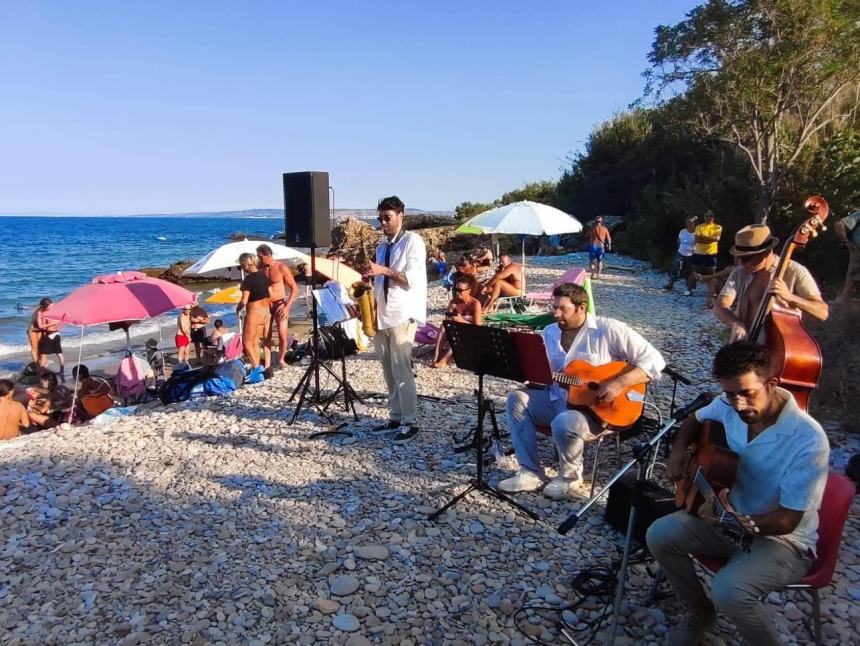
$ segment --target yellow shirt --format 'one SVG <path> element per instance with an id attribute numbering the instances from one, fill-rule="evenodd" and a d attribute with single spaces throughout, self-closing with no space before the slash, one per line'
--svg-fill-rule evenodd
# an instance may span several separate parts
<path id="1" fill-rule="evenodd" d="M 720 238 L 722 226 L 715 223 L 710 224 L 704 223 L 699 225 L 695 229 L 695 234 L 708 237 Z M 694 253 L 704 255 L 715 255 L 718 251 L 718 242 L 712 242 L 710 243 L 696 243 L 694 246 Z"/>

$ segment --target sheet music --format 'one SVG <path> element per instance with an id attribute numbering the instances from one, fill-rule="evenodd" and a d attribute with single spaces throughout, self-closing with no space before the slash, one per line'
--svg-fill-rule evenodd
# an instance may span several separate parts
<path id="1" fill-rule="evenodd" d="M 333 289 L 330 288 L 332 284 L 321 289 L 314 290 L 313 293 L 318 305 L 318 313 L 321 325 L 329 325 L 350 318 L 350 314 L 345 305 L 340 298 L 340 291 L 336 282 Z"/>

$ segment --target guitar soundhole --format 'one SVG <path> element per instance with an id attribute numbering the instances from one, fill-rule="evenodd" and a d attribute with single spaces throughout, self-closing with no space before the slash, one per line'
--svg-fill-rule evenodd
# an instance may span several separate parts
<path id="1" fill-rule="evenodd" d="M 597 382 L 592 381 L 588 382 L 587 387 L 589 390 L 596 391 L 599 389 L 599 383 Z"/>

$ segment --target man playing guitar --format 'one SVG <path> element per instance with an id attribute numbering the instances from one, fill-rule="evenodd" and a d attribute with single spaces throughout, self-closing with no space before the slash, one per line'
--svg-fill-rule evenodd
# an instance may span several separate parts
<path id="1" fill-rule="evenodd" d="M 717 618 L 714 604 L 735 624 L 746 643 L 763 645 L 783 643 L 760 598 L 802 578 L 813 561 L 817 537 L 818 513 L 828 473 L 829 441 L 818 423 L 800 409 L 789 392 L 777 386 L 777 378 L 771 376 L 771 361 L 768 349 L 745 340 L 724 346 L 714 358 L 713 373 L 724 393 L 684 421 L 677 434 L 668 465 L 670 477 L 676 481 L 683 478 L 688 446 L 697 436 L 704 420 L 722 423 L 729 449 L 738 454 L 737 473 L 732 487 L 717 492 L 719 503 L 704 502 L 697 516 L 683 510 L 656 520 L 646 533 L 648 546 L 678 597 L 687 604 L 687 616 L 669 635 L 667 644 L 695 646 Z M 690 554 L 730 559 L 714 577 L 711 586 L 711 603 L 696 575 Z M 721 507 L 754 538 L 746 552 L 722 531 L 711 508 Z"/>
<path id="2" fill-rule="evenodd" d="M 620 321 L 587 314 L 588 293 L 581 287 L 572 283 L 564 283 L 553 290 L 552 309 L 556 323 L 545 328 L 542 333 L 551 369 L 557 373 L 576 358 L 598 365 L 614 361 L 624 361 L 631 365 L 613 378 L 599 383 L 597 394 L 599 400 L 610 402 L 625 388 L 659 378 L 665 362 L 659 352 L 639 334 Z M 566 497 L 571 487 L 581 480 L 584 442 L 594 441 L 605 429 L 585 413 L 567 408 L 567 394 L 556 384 L 546 389 L 524 388 L 513 391 L 507 398 L 508 423 L 519 466 L 518 472 L 512 477 L 501 481 L 497 487 L 505 492 L 533 491 L 542 488 L 546 479 L 537 454 L 536 425 L 550 426 L 559 457 L 558 477 L 544 487 L 543 494 L 555 499 Z"/>

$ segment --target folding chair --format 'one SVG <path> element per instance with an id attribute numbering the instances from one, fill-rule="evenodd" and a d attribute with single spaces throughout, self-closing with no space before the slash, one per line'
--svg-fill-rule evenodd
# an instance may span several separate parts
<path id="1" fill-rule="evenodd" d="M 828 477 L 823 496 L 819 516 L 817 550 L 817 557 L 804 577 L 797 583 L 786 586 L 785 590 L 798 590 L 803 591 L 811 596 L 815 644 L 822 644 L 819 590 L 831 583 L 842 539 L 844 526 L 850 510 L 852 499 L 856 492 L 856 488 L 853 482 L 843 475 L 831 473 Z M 708 556 L 693 555 L 705 569 L 714 574 L 727 564 L 727 560 Z"/>

